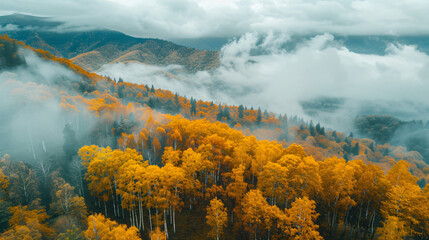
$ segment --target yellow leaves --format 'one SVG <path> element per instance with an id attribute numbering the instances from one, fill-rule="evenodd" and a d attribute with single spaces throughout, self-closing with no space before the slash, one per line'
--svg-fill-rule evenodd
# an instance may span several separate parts
<path id="1" fill-rule="evenodd" d="M 404 222 L 400 221 L 398 217 L 392 216 L 388 216 L 386 220 L 383 224 L 383 226 L 379 231 L 380 236 L 379 239 L 388 240 L 401 240 L 408 235 L 407 229 L 405 226 Z"/>
<path id="2" fill-rule="evenodd" d="M 9 221 L 10 229 L 6 232 L 1 235 L 1 239 L 42 239 L 42 237 L 47 238 L 53 235 L 53 230 L 44 223 L 49 217 L 44 210 L 37 210 L 39 209 L 32 210 L 28 210 L 26 206 L 17 206 L 9 208 L 12 214 L 12 216 Z"/>
<path id="3" fill-rule="evenodd" d="M 0 189 L 4 189 L 3 190 L 7 188 L 9 184 L 9 181 L 7 177 L 3 172 L 1 168 L 0 170 Z"/>
<path id="4" fill-rule="evenodd" d="M 202 156 L 200 153 L 196 153 L 192 148 L 190 148 L 183 152 L 182 157 L 182 167 L 186 172 L 187 174 L 191 175 L 196 173 L 197 172 L 202 170 L 203 168 L 202 160 Z"/>
<path id="5" fill-rule="evenodd" d="M 228 196 L 235 198 L 237 202 L 241 201 L 242 197 L 243 197 L 247 190 L 247 184 L 244 180 L 244 175 L 245 169 L 244 165 L 240 165 L 239 167 L 232 170 L 232 173 L 226 175 L 230 177 L 232 181 L 231 182 L 227 187 L 227 192 Z"/>
<path id="6" fill-rule="evenodd" d="M 286 196 L 286 192 L 288 187 L 288 180 L 287 176 L 288 172 L 288 168 L 284 167 L 277 163 L 269 162 L 263 167 L 263 169 L 258 175 L 258 189 L 260 189 L 266 197 L 270 198 L 271 204 L 272 205 L 276 204 L 280 199 Z"/>
<path id="7" fill-rule="evenodd" d="M 286 154 L 290 154 L 292 155 L 299 156 L 300 158 L 304 158 L 308 156 L 307 155 L 304 150 L 303 147 L 294 143 L 288 147 L 284 152 Z"/>
<path id="8" fill-rule="evenodd" d="M 117 150 L 112 151 L 109 147 L 105 148 L 99 148 L 96 146 L 84 146 L 79 151 L 79 155 L 83 161 L 83 165 L 87 167 L 87 173 L 85 174 L 85 178 L 88 182 L 88 188 L 92 194 L 106 201 L 114 190 L 115 180 L 117 177 L 119 169 L 127 162 L 143 162 L 143 157 L 134 149 L 127 148 L 125 151 Z"/>
<path id="9" fill-rule="evenodd" d="M 319 234 L 318 230 L 318 226 L 314 222 L 317 218 L 320 215 L 316 213 L 316 205 L 314 201 L 306 197 L 302 198 L 298 198 L 292 203 L 292 207 L 286 211 L 286 221 L 288 226 L 284 230 L 286 234 L 291 239 L 310 240 L 319 240 L 323 239 Z"/>
<path id="10" fill-rule="evenodd" d="M 216 198 L 215 198 L 210 201 L 210 205 L 207 208 L 207 214 L 206 216 L 207 224 L 211 227 L 210 236 L 219 238 L 219 236 L 223 234 L 223 229 L 227 224 L 227 212 L 222 201 Z"/>
<path id="11" fill-rule="evenodd" d="M 94 214 L 96 215 L 91 215 L 87 218 L 88 228 L 84 233 L 87 239 L 100 240 L 109 240 L 113 239 L 118 240 L 141 240 L 138 233 L 138 229 L 134 227 L 127 228 L 126 225 L 119 224 L 116 222 L 104 217 L 102 214 Z"/>
<path id="12" fill-rule="evenodd" d="M 268 229 L 272 227 L 273 221 L 277 218 L 280 211 L 276 206 L 270 206 L 266 201 L 262 194 L 259 190 L 250 190 L 245 196 L 242 201 L 242 213 L 243 211 L 242 220 L 245 224 L 245 228 L 250 232 L 255 234 L 258 228 L 264 229 Z"/>
<path id="13" fill-rule="evenodd" d="M 414 184 L 417 182 L 417 178 L 412 175 L 408 170 L 409 164 L 402 160 L 396 163 L 388 172 L 386 176 L 386 178 L 392 185 L 397 186 L 399 185 Z"/>
<path id="14" fill-rule="evenodd" d="M 67 111 L 74 110 L 72 111 L 79 112 L 79 111 L 76 107 L 75 105 L 69 103 L 64 99 L 66 98 L 61 98 L 61 101 L 60 106 L 66 110 Z"/>
<path id="15" fill-rule="evenodd" d="M 164 148 L 164 153 L 162 157 L 162 162 L 164 165 L 168 163 L 172 164 L 174 166 L 179 166 L 180 160 L 181 151 L 180 150 L 176 151 L 174 151 L 172 147 L 168 147 Z"/>
<path id="16" fill-rule="evenodd" d="M 78 221 L 83 221 L 86 217 L 87 212 L 85 202 L 83 198 L 76 195 L 74 191 L 74 187 L 70 186 L 67 182 L 59 186 L 55 194 L 56 198 L 57 199 L 53 199 L 54 203 L 51 203 L 51 209 L 55 211 L 56 214 L 63 215 L 68 215 L 74 217 Z"/>
<path id="17" fill-rule="evenodd" d="M 92 146 L 83 146 L 83 147 L 79 149 L 78 155 L 81 159 L 83 161 L 82 165 L 87 166 L 92 159 L 95 158 L 99 151 L 101 151 L 101 150 L 98 146 L 94 145 L 90 145 Z"/>
<path id="18" fill-rule="evenodd" d="M 167 239 L 164 231 L 160 231 L 162 230 L 158 227 L 156 227 L 152 233 L 150 235 L 150 240 L 165 240 Z"/>

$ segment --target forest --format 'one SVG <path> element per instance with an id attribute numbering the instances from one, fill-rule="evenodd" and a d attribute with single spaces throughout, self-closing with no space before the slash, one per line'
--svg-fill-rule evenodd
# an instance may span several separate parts
<path id="1" fill-rule="evenodd" d="M 11 120 L 18 108 L 38 114 L 43 102 L 52 102 L 52 115 L 49 128 L 23 130 L 23 135 L 10 138 L 0 150 L 0 239 L 152 239 L 429 239 L 429 166 L 421 154 L 378 137 L 376 130 L 365 128 L 369 121 L 377 121 L 370 117 L 357 119 L 355 124 L 372 138 L 356 138 L 353 133 L 341 133 L 295 116 L 273 113 L 259 107 L 235 106 L 199 100 L 143 84 L 133 84 L 88 72 L 66 59 L 56 57 L 44 50 L 34 49 L 6 36 L 0 36 L 0 72 L 11 72 L 6 80 L 0 77 L 0 89 L 6 89 L 20 98 L 11 105 L 0 104 L 1 136 L 14 136 Z M 38 62 L 63 69 L 66 73 L 48 80 L 42 77 L 22 79 L 18 76 L 35 76 L 33 53 Z M 390 117 L 392 129 L 400 127 Z M 6 94 L 4 103 L 14 100 Z M 24 143 L 17 148 L 15 143 Z"/>

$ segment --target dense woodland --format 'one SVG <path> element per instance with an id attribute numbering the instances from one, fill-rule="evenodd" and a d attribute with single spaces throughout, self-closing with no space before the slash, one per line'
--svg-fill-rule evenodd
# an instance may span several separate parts
<path id="1" fill-rule="evenodd" d="M 77 79 L 60 79 L 54 83 L 24 82 L 20 86 L 48 85 L 40 98 L 31 98 L 32 104 L 51 98 L 56 99 L 63 120 L 62 143 L 50 152 L 42 155 L 33 149 L 29 151 L 31 158 L 12 152 L 1 157 L 0 184 L 1 188 L 0 217 L 0 239 L 375 239 L 429 239 L 429 187 L 425 184 L 429 177 L 429 168 L 421 154 L 377 140 L 355 138 L 352 133 L 340 133 L 294 116 L 276 115 L 265 110 L 200 101 L 150 86 L 133 84 L 87 72 L 66 59 L 56 58 L 45 51 L 32 49 L 3 35 L 0 40 L 0 69 L 9 70 L 27 65 L 19 50 L 34 51 L 45 61 L 54 61 L 75 72 Z M 20 160 L 13 156 L 23 156 Z"/>

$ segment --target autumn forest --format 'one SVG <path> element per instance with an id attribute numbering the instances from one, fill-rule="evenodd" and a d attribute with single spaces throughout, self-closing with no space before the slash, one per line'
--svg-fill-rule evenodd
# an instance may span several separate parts
<path id="1" fill-rule="evenodd" d="M 0 82 L 1 94 L 13 93 L 13 104 L 0 104 L 2 126 L 11 126 L 7 116 L 18 108 L 35 113 L 42 110 L 43 103 L 49 102 L 54 109 L 46 128 L 25 128 L 18 137 L 10 127 L 1 128 L 11 141 L 5 141 L 0 162 L 0 239 L 59 239 L 63 240 L 106 239 L 316 239 L 429 239 L 429 164 L 420 153 L 376 139 L 354 137 L 353 133 L 336 131 L 300 117 L 244 105 L 235 106 L 204 101 L 145 84 L 135 84 L 89 72 L 64 58 L 57 57 L 44 50 L 33 48 L 5 35 L 0 37 L 0 71 L 13 72 Z M 30 78 L 47 64 L 65 72 L 51 79 L 40 77 Z M 22 144 L 18 147 L 13 147 L 17 137 Z"/>

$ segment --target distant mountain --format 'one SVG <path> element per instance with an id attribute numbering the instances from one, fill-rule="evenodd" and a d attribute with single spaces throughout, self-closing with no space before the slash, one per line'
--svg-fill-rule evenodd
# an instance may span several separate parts
<path id="1" fill-rule="evenodd" d="M 120 62 L 138 62 L 155 65 L 163 65 L 176 64 L 184 66 L 185 70 L 192 71 L 204 70 L 217 67 L 219 64 L 219 52 L 215 51 L 199 50 L 192 48 L 181 46 L 165 40 L 145 38 L 137 38 L 129 36 L 119 32 L 108 30 L 74 31 L 64 32 L 63 27 L 63 23 L 54 21 L 50 18 L 32 16 L 20 14 L 15 14 L 6 16 L 0 16 L 0 34 L 6 34 L 13 38 L 20 40 L 33 47 L 47 50 L 59 57 L 63 57 L 71 59 L 74 63 L 90 71 L 97 71 L 105 64 Z"/>
<path id="2" fill-rule="evenodd" d="M 227 44 L 235 38 L 229 38 L 213 37 L 211 38 L 184 38 L 168 39 L 171 41 L 177 44 L 192 48 L 194 48 L 202 50 L 209 50 L 220 51 L 223 46 Z M 239 39 L 239 36 L 235 37 Z"/>

